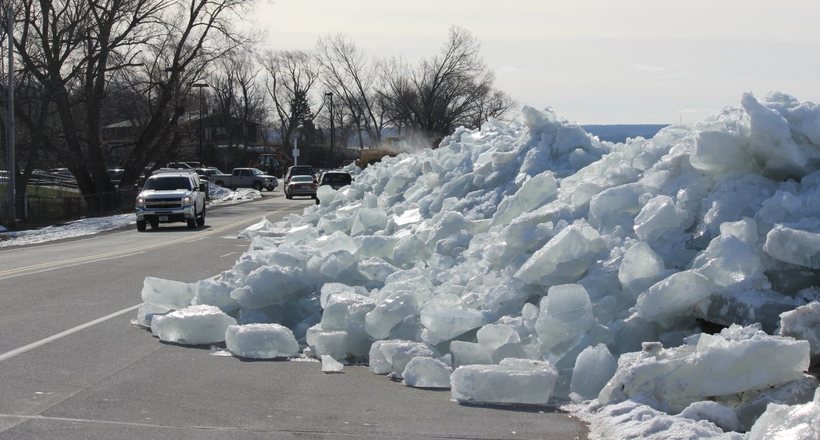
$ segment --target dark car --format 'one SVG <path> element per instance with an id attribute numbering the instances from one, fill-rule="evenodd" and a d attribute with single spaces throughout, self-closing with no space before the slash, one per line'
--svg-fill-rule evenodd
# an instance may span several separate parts
<path id="1" fill-rule="evenodd" d="M 311 165 L 296 165 L 288 168 L 284 177 L 284 184 L 287 185 L 290 181 L 293 176 L 310 176 L 316 183 L 316 172 Z"/>
<path id="2" fill-rule="evenodd" d="M 335 190 L 337 190 L 343 187 L 351 184 L 353 180 L 351 175 L 349 173 L 341 171 L 328 171 L 323 173 L 319 181 L 319 186 L 328 185 Z"/>
<path id="3" fill-rule="evenodd" d="M 295 196 L 308 196 L 315 199 L 318 185 L 315 181 L 313 176 L 303 175 L 296 175 L 291 177 L 290 182 L 285 184 L 284 188 L 284 192 L 287 199 L 291 199 Z"/>

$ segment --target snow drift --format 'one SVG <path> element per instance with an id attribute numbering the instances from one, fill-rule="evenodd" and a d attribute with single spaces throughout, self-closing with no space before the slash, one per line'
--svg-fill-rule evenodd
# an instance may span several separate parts
<path id="1" fill-rule="evenodd" d="M 633 138 L 622 144 L 602 143 L 575 125 L 558 120 L 553 113 L 525 107 L 514 123 L 489 122 L 479 131 L 459 129 L 434 149 L 388 159 L 357 174 L 353 185 L 335 191 L 322 187 L 319 204 L 274 225 L 264 221 L 244 232 L 252 245 L 231 270 L 187 288 L 147 278 L 140 323 L 150 321 L 159 308 L 181 307 L 180 300 L 221 308 L 225 317 L 209 315 L 219 325 L 239 331 L 226 317 L 242 326 L 275 323 L 289 328 L 310 356 L 369 361 L 372 372 L 404 378 L 406 385 L 437 388 L 449 381 L 456 399 L 474 403 L 540 404 L 593 399 L 587 414 L 611 420 L 598 426 L 614 427 L 620 414 L 637 414 L 633 420 L 658 419 L 643 432 L 647 436 L 724 434 L 724 430 L 795 430 L 784 417 L 811 401 L 818 381 L 806 374 L 812 353 L 816 355 L 820 266 L 820 106 L 775 93 L 762 101 L 745 94 L 739 108 L 730 108 L 694 126 L 669 126 L 651 139 Z M 174 317 L 177 327 L 190 315 L 192 330 L 202 325 L 201 312 Z M 703 323 L 728 327 L 717 335 L 704 333 Z M 765 410 L 764 427 L 751 427 Z M 245 346 L 241 353 L 271 351 Z"/>

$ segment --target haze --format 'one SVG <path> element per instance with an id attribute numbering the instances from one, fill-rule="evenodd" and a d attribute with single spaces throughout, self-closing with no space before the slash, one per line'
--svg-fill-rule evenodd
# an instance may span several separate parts
<path id="1" fill-rule="evenodd" d="M 466 28 L 481 41 L 483 58 L 497 75 L 497 85 L 519 103 L 541 108 L 550 106 L 566 119 L 586 124 L 695 122 L 727 105 L 738 105 L 743 91 L 761 97 L 772 91 L 782 91 L 813 102 L 819 101 L 820 57 L 820 27 L 815 23 L 820 14 L 820 3 L 815 0 L 770 1 L 762 0 L 698 0 L 681 2 L 625 0 L 546 1 L 420 0 L 409 2 L 384 1 L 282 0 L 260 3 L 251 16 L 255 26 L 266 30 L 266 46 L 275 49 L 311 49 L 319 36 L 340 32 L 350 37 L 372 57 L 400 56 L 409 60 L 432 55 L 441 47 L 452 24 Z"/>

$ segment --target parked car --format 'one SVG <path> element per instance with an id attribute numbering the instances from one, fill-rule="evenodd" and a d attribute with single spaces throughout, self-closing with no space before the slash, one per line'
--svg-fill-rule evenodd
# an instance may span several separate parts
<path id="1" fill-rule="evenodd" d="M 327 171 L 323 173 L 319 180 L 319 186 L 327 185 L 331 186 L 335 191 L 343 187 L 351 184 L 353 180 L 352 176 L 348 173 L 343 171 Z"/>
<path id="2" fill-rule="evenodd" d="M 111 183 L 118 188 L 125 170 L 121 168 L 109 168 L 107 171 Z"/>
<path id="3" fill-rule="evenodd" d="M 316 183 L 316 172 L 314 168 L 310 165 L 296 165 L 288 168 L 285 174 L 284 179 L 284 184 L 288 184 L 293 176 L 301 175 L 304 176 L 310 176 Z"/>
<path id="4" fill-rule="evenodd" d="M 200 168 L 204 168 L 200 162 L 188 161 L 182 162 L 169 162 L 166 166 L 166 168 L 185 169 Z"/>
<path id="5" fill-rule="evenodd" d="M 152 229 L 158 228 L 160 223 L 181 222 L 186 222 L 188 227 L 192 229 L 205 224 L 206 209 L 205 202 L 207 190 L 207 184 L 201 181 L 195 172 L 180 170 L 167 170 L 160 170 L 146 179 L 143 189 L 137 196 L 135 207 L 138 231 L 146 231 L 146 225 L 150 224 Z"/>
<path id="6" fill-rule="evenodd" d="M 308 196 L 314 199 L 316 199 L 317 188 L 318 186 L 313 177 L 308 175 L 296 175 L 291 177 L 289 183 L 284 185 L 284 192 L 287 199 L 291 199 L 295 196 Z"/>
<path id="7" fill-rule="evenodd" d="M 260 191 L 264 188 L 269 191 L 273 191 L 278 185 L 278 181 L 275 177 L 265 174 L 261 170 L 254 168 L 234 168 L 231 174 L 214 174 L 210 177 L 211 181 L 217 185 L 234 189 L 241 187 L 249 188 L 253 188 Z"/>

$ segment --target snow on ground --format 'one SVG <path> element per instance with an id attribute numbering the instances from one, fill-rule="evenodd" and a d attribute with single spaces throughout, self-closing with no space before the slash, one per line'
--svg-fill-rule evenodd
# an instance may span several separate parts
<path id="1" fill-rule="evenodd" d="M 262 222 L 244 231 L 253 243 L 231 270 L 193 284 L 146 278 L 138 320 L 159 336 L 184 334 L 200 343 L 221 343 L 225 334 L 198 335 L 196 329 L 229 325 L 233 336 L 244 326 L 280 324 L 274 328 L 255 328 L 235 355 L 288 352 L 282 330 L 289 329 L 306 354 L 332 363 L 368 360 L 372 372 L 403 380 L 409 386 L 450 386 L 454 400 L 473 403 L 562 405 L 591 422 L 593 438 L 743 438 L 746 431 L 804 439 L 815 435 L 817 378 L 808 375 L 820 290 L 820 106 L 775 93 L 762 101 L 745 94 L 740 104 L 693 126 L 669 126 L 650 139 L 633 139 L 619 145 L 602 142 L 551 113 L 525 107 L 514 123 L 488 122 L 481 131 L 459 129 L 436 149 L 401 155 L 357 173 L 353 185 L 336 191 L 321 186 L 319 203 L 278 223 Z M 703 321 L 726 327 L 717 334 L 704 333 Z"/>
<path id="2" fill-rule="evenodd" d="M 9 231 L 0 224 L 0 248 L 7 247 L 25 246 L 64 239 L 92 235 L 102 232 L 135 224 L 135 217 L 133 213 L 104 217 L 88 218 L 74 221 L 58 226 L 50 226 L 33 230 Z M 209 194 L 211 198 L 208 206 L 227 205 L 262 198 L 261 192 L 253 189 L 241 189 L 234 191 L 214 185 L 209 185 Z"/>

